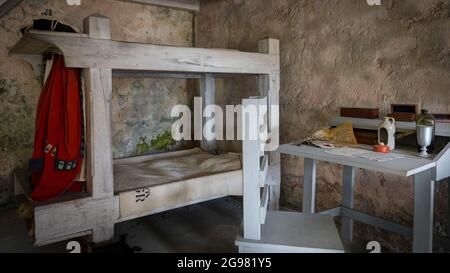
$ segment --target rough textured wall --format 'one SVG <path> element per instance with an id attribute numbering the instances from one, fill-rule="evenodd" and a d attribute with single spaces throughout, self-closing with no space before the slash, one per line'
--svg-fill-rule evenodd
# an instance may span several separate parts
<path id="1" fill-rule="evenodd" d="M 425 1 L 411 0 L 382 0 L 382 6 L 368 6 L 366 0 L 228 0 L 220 1 L 203 1 L 202 9 L 197 21 L 196 37 L 197 47 L 224 47 L 257 52 L 258 39 L 269 36 L 281 40 L 281 142 L 286 143 L 305 138 L 316 130 L 327 125 L 332 118 L 338 115 L 340 106 L 380 107 L 385 114 L 391 103 L 419 103 L 435 112 L 450 112 L 450 1 L 429 0 Z M 412 225 L 413 199 L 412 181 L 392 176 L 362 170 L 358 176 L 356 190 L 356 209 L 403 224 Z M 342 187 L 342 169 L 329 164 L 320 164 L 318 173 L 317 204 L 319 210 L 332 208 L 340 202 Z M 293 208 L 301 208 L 302 190 L 303 160 L 290 157 L 282 157 L 282 203 Z M 394 249 L 408 250 L 411 241 L 389 233 L 358 224 L 357 234 L 365 240 L 375 239 L 381 240 L 384 246 Z M 437 231 L 442 232 L 445 224 L 447 191 L 445 183 L 439 183 L 436 188 L 436 219 L 435 224 Z M 256 82 L 252 80 L 227 81 L 218 85 L 226 89 L 247 96 L 257 92 L 250 86 Z M 218 101 L 224 102 L 239 103 L 237 96 L 223 95 Z"/>
<path id="2" fill-rule="evenodd" d="M 8 50 L 21 38 L 20 29 L 31 25 L 33 19 L 41 18 L 41 13 L 46 9 L 53 9 L 53 17 L 78 30 L 82 30 L 83 19 L 91 14 L 99 13 L 111 18 L 112 39 L 121 40 L 187 46 L 193 45 L 193 14 L 188 12 L 138 4 L 133 4 L 110 0 L 96 0 L 82 1 L 81 7 L 67 5 L 65 0 L 25 0 L 0 20 L 0 174 L 0 195 L 10 190 L 9 175 L 16 166 L 25 166 L 32 153 L 35 116 L 36 107 L 41 87 L 40 78 L 26 61 L 9 56 Z M 166 120 L 169 116 L 171 105 L 188 101 L 185 80 L 150 79 L 145 80 L 131 79 L 114 79 L 113 102 L 113 126 L 114 152 L 116 157 L 130 156 L 139 152 L 147 152 L 153 149 L 151 140 L 171 127 Z M 140 137 L 146 141 L 138 146 Z"/>

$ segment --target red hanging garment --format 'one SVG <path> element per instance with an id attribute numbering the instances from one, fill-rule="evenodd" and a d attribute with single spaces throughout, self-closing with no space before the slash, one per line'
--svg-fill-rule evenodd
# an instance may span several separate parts
<path id="1" fill-rule="evenodd" d="M 52 68 L 40 96 L 37 112 L 34 150 L 30 165 L 33 190 L 31 197 L 34 201 L 46 201 L 58 196 L 67 190 L 74 191 L 81 191 L 80 183 L 73 183 L 80 171 L 83 155 L 83 131 L 80 76 L 80 69 L 66 68 L 63 56 L 55 56 Z"/>

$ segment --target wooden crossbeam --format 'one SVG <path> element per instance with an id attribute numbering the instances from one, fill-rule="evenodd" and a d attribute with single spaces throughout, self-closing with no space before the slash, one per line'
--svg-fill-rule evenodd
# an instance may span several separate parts
<path id="1" fill-rule="evenodd" d="M 199 12 L 200 10 L 200 0 L 120 0 L 118 1 L 143 4 L 160 6 L 164 7 L 173 8 L 195 12 Z"/>
<path id="2" fill-rule="evenodd" d="M 116 41 L 103 39 L 94 39 L 83 34 L 64 34 L 46 31 L 29 31 L 16 45 L 9 53 L 14 54 L 40 54 L 50 51 L 60 50 L 64 54 L 67 67 L 82 68 L 106 68 L 128 70 L 146 70 L 151 71 L 197 73 L 223 73 L 246 74 L 279 74 L 279 56 L 274 54 L 255 53 L 243 52 L 235 50 L 219 49 L 194 48 L 147 44 Z"/>
<path id="3" fill-rule="evenodd" d="M 1 18 L 14 8 L 23 1 L 21 0 L 0 0 L 0 18 Z"/>

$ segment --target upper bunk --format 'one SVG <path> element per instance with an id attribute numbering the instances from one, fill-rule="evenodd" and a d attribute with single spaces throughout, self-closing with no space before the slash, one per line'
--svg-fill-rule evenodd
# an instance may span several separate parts
<path id="1" fill-rule="evenodd" d="M 88 34 L 55 32 L 51 31 L 29 30 L 15 45 L 9 52 L 14 55 L 41 55 L 47 53 L 56 53 L 64 55 L 67 68 L 107 68 L 112 69 L 119 75 L 131 75 L 144 71 L 150 72 L 154 74 L 162 73 L 174 75 L 178 74 L 182 77 L 193 78 L 205 73 L 217 74 L 246 75 L 278 75 L 280 70 L 279 56 L 278 52 L 264 53 L 243 52 L 238 50 L 185 47 L 151 44 L 117 41 L 106 38 L 93 37 Z M 271 39 L 266 39 L 270 43 Z"/>

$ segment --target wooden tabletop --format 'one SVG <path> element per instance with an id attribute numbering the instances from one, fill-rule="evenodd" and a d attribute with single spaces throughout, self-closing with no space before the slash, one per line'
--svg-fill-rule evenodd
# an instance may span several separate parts
<path id="1" fill-rule="evenodd" d="M 278 150 L 281 154 L 285 154 L 334 163 L 337 164 L 375 171 L 401 176 L 408 177 L 432 168 L 436 167 L 436 162 L 431 159 L 428 159 L 397 153 L 404 156 L 404 157 L 386 161 L 378 161 L 365 158 L 336 155 L 328 153 L 326 149 L 319 148 L 307 145 L 290 144 L 280 145 Z"/>

